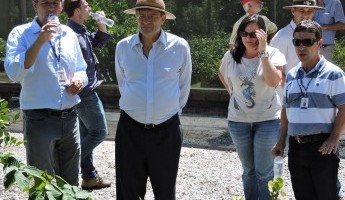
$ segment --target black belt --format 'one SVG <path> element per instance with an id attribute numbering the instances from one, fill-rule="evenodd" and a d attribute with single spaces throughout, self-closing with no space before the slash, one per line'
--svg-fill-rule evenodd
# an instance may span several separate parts
<path id="1" fill-rule="evenodd" d="M 333 44 L 322 44 L 321 48 L 325 48 L 329 46 L 333 46 Z"/>
<path id="2" fill-rule="evenodd" d="M 74 113 L 76 111 L 76 107 L 75 106 L 69 109 L 62 110 L 48 109 L 35 109 L 33 110 L 41 113 L 46 114 L 49 116 L 54 116 L 62 118 L 65 118 L 69 116 L 67 115 Z"/>
<path id="3" fill-rule="evenodd" d="M 167 120 L 159 124 L 144 124 L 137 121 L 130 117 L 125 111 L 121 110 L 121 114 L 130 119 L 132 122 L 133 123 L 138 126 L 143 128 L 148 129 L 159 128 L 167 126 L 173 122 L 176 121 L 178 121 L 179 124 L 179 118 L 178 114 L 176 114 Z"/>
<path id="4" fill-rule="evenodd" d="M 299 143 L 309 143 L 321 141 L 326 140 L 329 136 L 331 134 L 327 133 L 319 133 L 321 134 L 307 135 L 291 136 L 293 139 Z"/>

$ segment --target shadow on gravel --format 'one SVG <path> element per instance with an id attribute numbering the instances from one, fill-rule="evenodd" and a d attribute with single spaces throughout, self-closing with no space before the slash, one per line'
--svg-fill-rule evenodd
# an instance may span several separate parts
<path id="1" fill-rule="evenodd" d="M 193 148 L 206 149 L 212 150 L 227 151 L 234 152 L 235 148 L 229 135 L 226 130 L 223 133 L 215 135 L 205 135 L 204 133 L 202 138 L 197 137 L 196 138 L 194 134 L 187 134 L 184 136 L 183 147 Z"/>

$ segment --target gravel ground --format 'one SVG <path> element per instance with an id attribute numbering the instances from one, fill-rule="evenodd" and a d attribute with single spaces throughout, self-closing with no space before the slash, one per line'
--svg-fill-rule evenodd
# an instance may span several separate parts
<path id="1" fill-rule="evenodd" d="M 196 144 L 194 146 L 187 137 L 187 142 L 182 149 L 181 155 L 179 172 L 177 180 L 176 193 L 178 200 L 229 200 L 234 196 L 243 195 L 243 190 L 241 178 L 242 169 L 239 160 L 232 144 L 229 145 L 227 149 L 222 148 L 220 149 L 215 146 L 204 146 Z M 105 141 L 95 151 L 95 163 L 101 175 L 113 181 L 112 187 L 100 190 L 96 190 L 91 193 L 94 199 L 99 200 L 110 200 L 115 199 L 115 146 L 114 141 Z M 15 187 L 8 191 L 4 191 L 4 187 L 0 183 L 0 200 L 25 200 L 26 196 L 17 189 Z M 344 170 L 345 162 L 345 143 L 342 142 L 340 150 L 341 161 L 339 174 L 343 184 L 345 184 L 345 174 Z M 286 199 L 294 199 L 291 187 L 285 159 L 284 174 L 285 184 L 284 189 L 287 194 Z M 23 146 L 15 149 L 12 149 L 21 160 L 25 160 L 25 152 Z M 150 200 L 154 199 L 149 182 L 147 188 L 146 200 Z M 0 182 L 2 183 L 2 172 L 0 169 Z M 199 148 L 192 148 L 196 146 Z"/>

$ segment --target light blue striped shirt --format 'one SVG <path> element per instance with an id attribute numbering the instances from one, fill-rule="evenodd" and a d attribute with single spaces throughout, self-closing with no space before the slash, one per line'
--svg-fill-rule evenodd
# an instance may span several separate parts
<path id="1" fill-rule="evenodd" d="M 288 122 L 288 135 L 292 136 L 299 135 L 309 135 L 321 133 L 331 133 L 336 115 L 337 111 L 337 106 L 345 104 L 345 74 L 341 69 L 322 57 L 314 69 L 313 69 L 307 73 L 302 68 L 300 63 L 294 68 L 289 71 L 287 75 L 284 91 L 284 106 L 286 107 L 286 111 Z M 303 97 L 308 98 L 308 108 L 306 109 L 301 108 L 301 101 Z"/>
<path id="2" fill-rule="evenodd" d="M 130 116 L 138 122 L 147 124 L 149 123 L 158 124 L 163 122 L 170 118 L 175 114 L 181 112 L 187 101 L 190 90 L 192 66 L 190 52 L 190 48 L 188 44 L 184 39 L 169 33 L 167 33 L 162 30 L 160 36 L 157 41 L 153 43 L 153 46 L 149 53 L 148 59 L 144 54 L 138 33 L 122 40 L 117 45 L 115 55 L 115 66 L 117 78 L 121 95 L 120 102 L 120 108 L 126 112 Z"/>
<path id="3" fill-rule="evenodd" d="M 20 82 L 22 88 L 20 94 L 20 108 L 25 110 L 30 109 L 38 109 L 47 108 L 61 110 L 70 108 L 80 102 L 79 96 L 69 94 L 64 86 L 59 84 L 58 75 L 57 58 L 54 53 L 52 45 L 56 47 L 57 57 L 60 53 L 60 69 L 64 68 L 69 79 L 76 75 L 82 77 L 85 85 L 87 84 L 86 65 L 76 36 L 73 30 L 64 25 L 61 25 L 62 29 L 61 37 L 53 37 L 51 46 L 48 40 L 41 48 L 34 64 L 28 69 L 24 68 L 25 53 L 32 45 L 36 40 L 39 35 L 41 28 L 35 18 L 32 22 L 15 27 L 10 33 L 7 42 L 7 51 L 5 61 L 5 70 L 10 79 L 16 82 Z M 61 49 L 60 43 L 58 38 L 61 38 Z"/>
<path id="4" fill-rule="evenodd" d="M 315 10 L 315 14 L 313 20 L 317 22 L 321 25 L 326 24 L 334 24 L 339 22 L 344 23 L 345 23 L 345 19 L 344 12 L 341 1 L 339 0 L 323 0 L 324 2 L 324 10 Z M 335 43 L 335 37 L 336 31 L 327 30 L 323 30 L 323 44 L 331 45 Z"/>

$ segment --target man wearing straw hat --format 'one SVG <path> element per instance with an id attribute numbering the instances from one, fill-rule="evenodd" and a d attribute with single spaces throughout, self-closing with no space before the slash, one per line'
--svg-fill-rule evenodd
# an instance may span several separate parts
<path id="1" fill-rule="evenodd" d="M 167 19 L 175 20 L 175 15 L 165 10 L 164 0 L 137 0 L 135 7 L 124 11 L 127 14 L 135 15 L 138 24 L 139 32 L 120 41 L 117 45 L 115 55 L 115 67 L 119 89 L 121 96 L 119 104 L 121 112 L 116 134 L 116 194 L 118 200 L 125 200 L 144 199 L 146 191 L 146 184 L 149 176 L 155 199 L 175 200 L 175 189 L 182 139 L 179 116 L 187 101 L 190 89 L 192 68 L 190 52 L 190 48 L 186 40 L 162 30 L 162 26 Z"/>
<path id="2" fill-rule="evenodd" d="M 286 58 L 287 64 L 283 69 L 283 78 L 282 82 L 284 85 L 285 76 L 289 70 L 296 66 L 300 62 L 294 48 L 292 41 L 293 37 L 293 32 L 297 24 L 304 20 L 310 20 L 313 18 L 315 10 L 323 9 L 324 8 L 317 5 L 315 0 L 293 0 L 293 5 L 283 7 L 283 9 L 289 9 L 293 17 L 293 18 L 288 25 L 278 31 L 272 39 L 270 45 L 277 48 L 284 54 Z"/>

